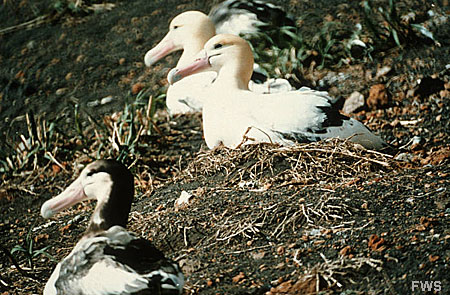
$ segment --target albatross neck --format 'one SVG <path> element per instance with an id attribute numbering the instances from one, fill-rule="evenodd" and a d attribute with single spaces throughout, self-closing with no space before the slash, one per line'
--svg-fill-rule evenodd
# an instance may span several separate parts
<path id="1" fill-rule="evenodd" d="M 131 186 L 124 184 L 120 185 L 114 181 L 109 196 L 109 197 L 98 202 L 92 215 L 90 223 L 85 233 L 95 233 L 107 230 L 113 226 L 119 225 L 125 228 L 127 223 L 134 192 L 134 187 L 131 181 Z"/>
<path id="2" fill-rule="evenodd" d="M 203 37 L 200 37 L 196 38 L 192 38 L 189 42 L 185 44 L 183 48 L 183 52 L 177 64 L 177 68 L 183 67 L 190 64 L 195 58 L 200 51 L 202 50 L 204 45 L 208 39 L 204 40 L 206 39 Z"/>
<path id="3" fill-rule="evenodd" d="M 248 86 L 251 74 L 249 75 L 247 70 L 240 65 L 236 63 L 231 63 L 233 64 L 226 65 L 221 68 L 214 84 L 221 87 L 226 85 L 225 92 L 227 88 L 228 89 L 249 90 Z"/>

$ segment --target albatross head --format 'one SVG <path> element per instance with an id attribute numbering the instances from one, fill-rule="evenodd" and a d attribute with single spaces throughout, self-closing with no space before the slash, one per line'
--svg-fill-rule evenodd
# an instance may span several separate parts
<path id="1" fill-rule="evenodd" d="M 194 59 L 189 65 L 182 67 L 178 67 L 170 71 L 168 77 L 169 83 L 172 84 L 187 76 L 204 71 L 214 71 L 218 73 L 218 79 L 222 76 L 232 76 L 242 82 L 245 88 L 247 86 L 252 74 L 254 60 L 252 51 L 247 41 L 237 36 L 229 34 L 221 34 L 213 37 L 205 44 L 204 48 Z"/>
<path id="2" fill-rule="evenodd" d="M 179 63 L 184 59 L 190 59 L 202 49 L 204 44 L 213 36 L 215 35 L 215 27 L 214 25 L 207 15 L 199 11 L 187 11 L 176 16 L 171 22 L 169 26 L 169 31 L 163 39 L 152 49 L 147 52 L 144 59 L 146 65 L 149 67 L 165 56 L 175 51 L 184 50 L 184 53 Z"/>
<path id="3" fill-rule="evenodd" d="M 129 170 L 122 164 L 113 160 L 98 160 L 86 166 L 83 170 L 78 178 L 61 193 L 57 196 L 45 202 L 41 208 L 41 215 L 45 218 L 49 218 L 61 211 L 85 200 L 92 199 L 97 199 L 97 205 L 91 220 L 90 228 L 94 227 L 105 230 L 114 225 L 118 225 L 125 226 L 127 221 L 134 192 L 134 184 L 133 177 Z"/>

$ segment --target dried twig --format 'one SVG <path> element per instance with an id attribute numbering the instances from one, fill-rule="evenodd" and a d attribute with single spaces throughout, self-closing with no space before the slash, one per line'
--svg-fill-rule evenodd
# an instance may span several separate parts
<path id="1" fill-rule="evenodd" d="M 270 247 L 273 247 L 273 245 L 262 245 L 264 246 L 260 246 L 246 249 L 238 251 L 233 251 L 224 253 L 224 255 L 237 254 L 245 253 L 246 252 L 250 252 L 256 250 L 262 249 Z"/>
<path id="2" fill-rule="evenodd" d="M 23 23 L 5 28 L 0 30 L 0 36 L 3 35 L 16 31 L 24 29 L 29 29 L 37 27 L 43 25 L 43 24 L 51 22 L 53 18 L 51 14 L 45 14 L 34 19 Z"/>

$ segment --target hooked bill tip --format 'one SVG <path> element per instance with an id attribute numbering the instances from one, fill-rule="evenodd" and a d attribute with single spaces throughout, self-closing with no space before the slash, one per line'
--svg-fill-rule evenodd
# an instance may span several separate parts
<path id="1" fill-rule="evenodd" d="M 182 79 L 182 76 L 178 73 L 178 69 L 174 68 L 172 69 L 171 69 L 168 75 L 168 81 L 171 85 L 178 81 Z"/>
<path id="2" fill-rule="evenodd" d="M 53 216 L 56 212 L 53 211 L 50 207 L 47 201 L 42 205 L 41 210 L 41 216 L 46 219 L 47 219 Z"/>
<path id="3" fill-rule="evenodd" d="M 146 55 L 144 59 L 144 62 L 147 67 L 151 67 L 154 63 L 156 63 L 157 60 L 154 58 Z"/>

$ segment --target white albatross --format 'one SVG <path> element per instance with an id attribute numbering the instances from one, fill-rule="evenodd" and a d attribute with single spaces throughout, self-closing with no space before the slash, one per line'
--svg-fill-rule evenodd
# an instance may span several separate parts
<path id="1" fill-rule="evenodd" d="M 172 52 L 184 50 L 177 64 L 177 67 L 185 66 L 203 47 L 206 42 L 216 34 L 215 25 L 207 15 L 199 11 L 188 11 L 180 14 L 173 19 L 169 26 L 169 31 L 161 41 L 153 48 L 146 53 L 144 59 L 145 65 L 149 67 Z M 186 79 L 168 87 L 166 98 L 166 105 L 168 110 L 171 115 L 201 111 L 203 103 L 199 97 L 199 93 L 205 87 L 209 86 L 216 77 L 215 72 L 204 72 L 200 74 L 193 75 Z M 284 79 L 267 79 L 261 84 L 249 80 L 251 90 L 259 93 L 268 92 L 279 92 L 288 91 L 292 88 L 288 81 Z M 231 20 L 224 23 L 222 15 L 215 17 L 226 26 L 230 26 Z M 223 12 L 223 8 L 216 11 Z M 235 2 L 243 2 L 241 1 L 232 1 Z"/>
<path id="2" fill-rule="evenodd" d="M 327 92 L 315 91 L 305 87 L 298 90 L 281 93 L 261 94 L 249 91 L 248 82 L 252 73 L 253 57 L 251 49 L 246 41 L 239 37 L 227 34 L 213 36 L 205 45 L 204 49 L 189 65 L 179 68 L 172 69 L 168 76 L 169 83 L 174 83 L 192 74 L 204 71 L 213 71 L 217 73 L 215 81 L 201 93 L 201 97 L 204 101 L 203 110 L 203 123 L 204 137 L 208 148 L 214 148 L 221 144 L 227 147 L 235 148 L 243 143 L 245 138 L 247 143 L 269 142 L 290 145 L 296 142 L 307 142 L 318 141 L 325 138 L 349 138 L 350 141 L 358 143 L 368 149 L 380 150 L 388 146 L 380 137 L 375 135 L 359 121 L 342 115 L 334 106 L 331 98 Z"/>
<path id="3" fill-rule="evenodd" d="M 70 206 L 87 199 L 97 199 L 97 204 L 86 232 L 68 256 L 58 263 L 46 285 L 43 294 L 48 295 L 64 294 L 89 295 L 108 295 L 119 294 L 123 295 L 140 294 L 181 294 L 184 283 L 184 277 L 176 263 L 164 257 L 163 253 L 153 246 L 148 240 L 140 238 L 125 229 L 134 193 L 134 183 L 133 176 L 125 166 L 113 160 L 99 160 L 88 165 L 77 179 L 59 195 L 45 202 L 41 208 L 41 214 L 44 218 L 48 218 Z"/>

